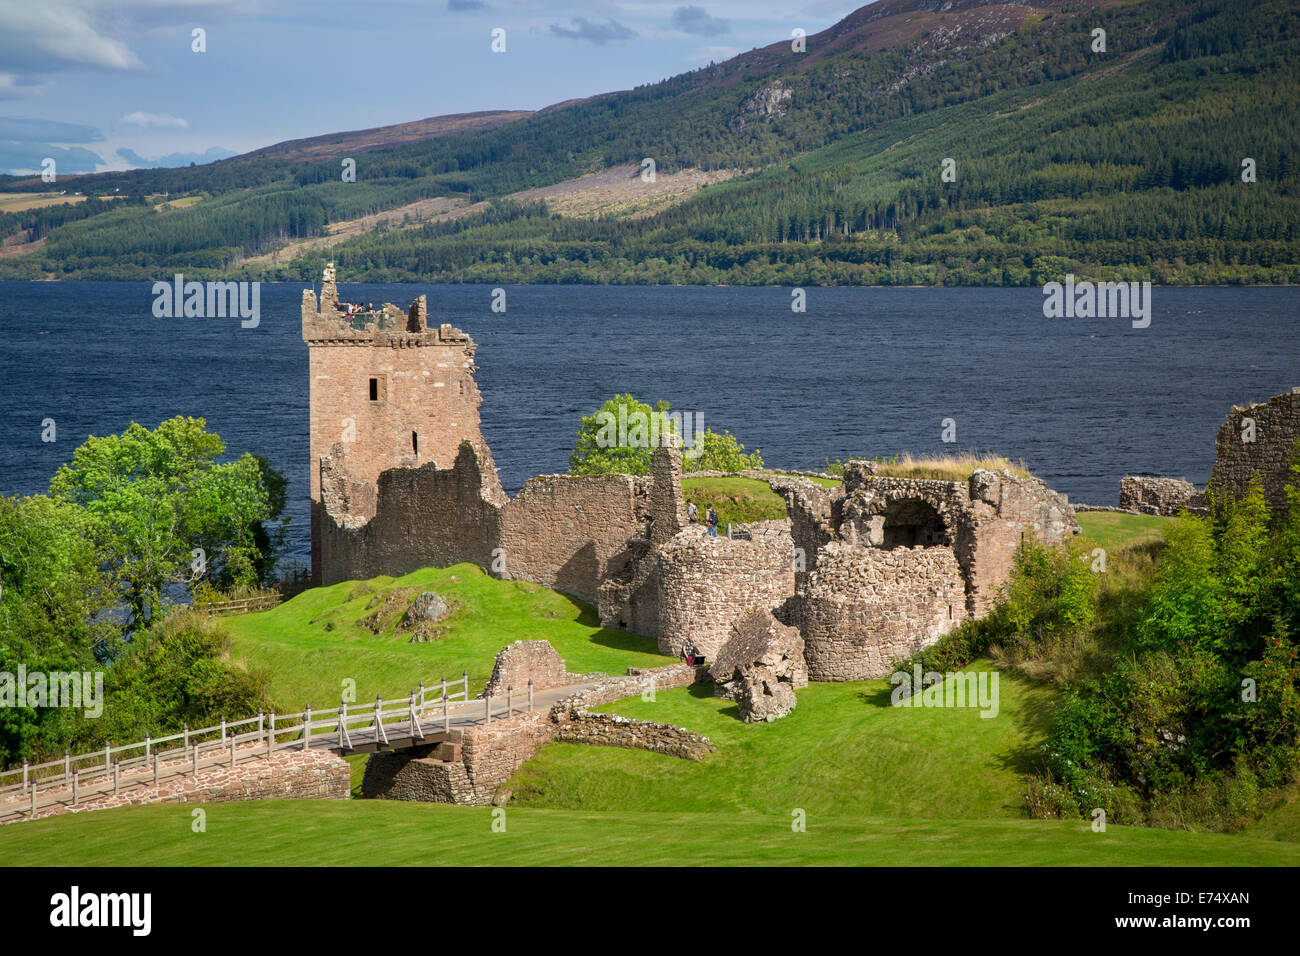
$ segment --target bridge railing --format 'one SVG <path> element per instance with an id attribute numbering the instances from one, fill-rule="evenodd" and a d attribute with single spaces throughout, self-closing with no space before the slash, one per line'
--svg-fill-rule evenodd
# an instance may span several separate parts
<path id="1" fill-rule="evenodd" d="M 430 687 L 423 682 L 407 697 L 385 703 L 379 696 L 373 704 L 350 704 L 344 701 L 336 708 L 307 708 L 301 713 L 282 715 L 260 713 L 256 716 L 158 737 L 75 755 L 65 752 L 64 758 L 0 772 L 0 815 L 24 808 L 33 814 L 42 807 L 69 802 L 74 806 L 85 798 L 119 790 L 122 785 L 148 784 L 187 775 L 197 776 L 200 769 L 223 765 L 233 766 L 242 758 L 264 757 L 281 750 L 320 747 L 351 749 L 356 743 L 388 743 L 389 731 L 401 726 L 406 733 L 420 737 L 449 726 L 452 704 L 460 711 L 470 700 L 467 672 L 459 680 L 448 683 L 445 678 Z"/>

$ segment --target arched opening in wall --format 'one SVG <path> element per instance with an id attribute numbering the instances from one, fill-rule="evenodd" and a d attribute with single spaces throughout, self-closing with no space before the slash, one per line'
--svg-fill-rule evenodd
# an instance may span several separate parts
<path id="1" fill-rule="evenodd" d="M 951 545 L 951 538 L 943 518 L 933 506 L 921 499 L 902 499 L 889 505 L 883 514 L 882 537 L 881 546 L 887 549 L 902 547 L 934 547 Z"/>

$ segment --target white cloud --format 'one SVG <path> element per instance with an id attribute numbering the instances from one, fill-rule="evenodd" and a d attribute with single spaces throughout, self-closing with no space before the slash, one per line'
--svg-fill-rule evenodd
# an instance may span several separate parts
<path id="1" fill-rule="evenodd" d="M 42 0 L 38 3 L 0 3 L 0 61 L 7 67 L 29 72 L 43 73 L 74 67 L 93 67 L 111 70 L 130 70 L 142 67 L 138 57 L 125 43 L 109 35 L 103 28 L 95 11 L 85 5 L 67 0 Z"/>
<path id="2" fill-rule="evenodd" d="M 144 128 L 188 128 L 189 124 L 185 119 L 164 113 L 149 113 L 141 111 L 137 111 L 123 116 L 121 122 L 127 125 L 136 126 Z"/>

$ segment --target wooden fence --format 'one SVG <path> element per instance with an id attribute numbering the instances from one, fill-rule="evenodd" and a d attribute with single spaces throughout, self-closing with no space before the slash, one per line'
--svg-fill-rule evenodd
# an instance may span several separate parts
<path id="1" fill-rule="evenodd" d="M 449 684 L 444 678 L 429 688 L 422 682 L 408 699 L 386 703 L 378 696 L 374 704 L 347 704 L 288 715 L 262 714 L 241 720 L 159 737 L 78 755 L 65 754 L 62 759 L 0 772 L 0 818 L 22 811 L 33 814 L 43 807 L 66 803 L 74 807 L 85 798 L 110 792 L 116 795 L 123 785 L 147 785 L 198 773 L 205 768 L 236 765 L 238 761 L 270 756 L 277 751 L 314 748 L 347 751 L 360 747 L 388 745 L 392 738 L 424 739 L 428 731 L 451 730 L 451 705 L 458 706 L 457 719 L 462 719 L 470 702 L 467 673 Z M 486 722 L 491 722 L 492 697 L 484 696 L 482 712 Z M 533 685 L 529 679 L 527 691 L 528 711 L 533 709 Z M 514 714 L 513 688 L 508 690 L 507 711 Z"/>

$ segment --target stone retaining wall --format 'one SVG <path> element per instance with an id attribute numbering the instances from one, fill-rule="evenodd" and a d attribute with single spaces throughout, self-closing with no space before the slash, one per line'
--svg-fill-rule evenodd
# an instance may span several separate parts
<path id="1" fill-rule="evenodd" d="M 111 792 L 87 797 L 74 807 L 61 805 L 40 808 L 32 818 L 25 815 L 13 819 L 30 819 L 131 805 L 166 803 L 200 803 L 279 799 L 348 799 L 350 794 L 350 767 L 343 759 L 328 750 L 278 751 L 269 757 L 253 756 L 251 752 L 233 767 L 221 766 L 201 769 L 197 777 L 185 775 L 161 781 L 157 786 L 124 786 L 115 797 Z"/>

